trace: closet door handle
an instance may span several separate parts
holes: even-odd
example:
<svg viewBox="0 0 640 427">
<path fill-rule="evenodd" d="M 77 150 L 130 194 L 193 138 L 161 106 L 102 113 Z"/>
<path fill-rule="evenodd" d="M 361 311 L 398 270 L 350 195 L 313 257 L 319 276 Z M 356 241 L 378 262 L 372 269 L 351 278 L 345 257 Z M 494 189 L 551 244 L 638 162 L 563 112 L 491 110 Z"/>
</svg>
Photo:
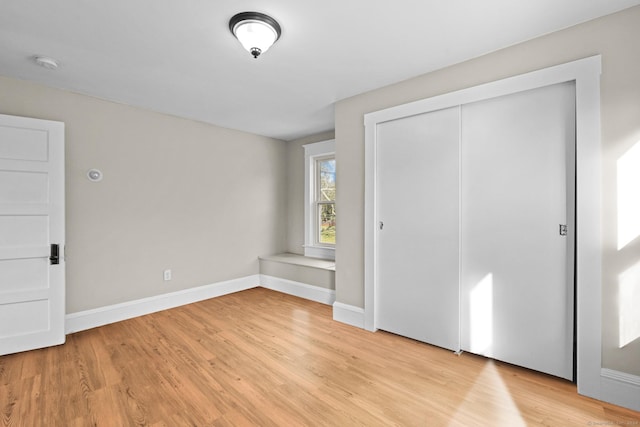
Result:
<svg viewBox="0 0 640 427">
<path fill-rule="evenodd" d="M 51 265 L 58 265 L 60 260 L 59 255 L 59 245 L 57 244 L 51 244 L 51 248 L 49 260 Z"/>
</svg>

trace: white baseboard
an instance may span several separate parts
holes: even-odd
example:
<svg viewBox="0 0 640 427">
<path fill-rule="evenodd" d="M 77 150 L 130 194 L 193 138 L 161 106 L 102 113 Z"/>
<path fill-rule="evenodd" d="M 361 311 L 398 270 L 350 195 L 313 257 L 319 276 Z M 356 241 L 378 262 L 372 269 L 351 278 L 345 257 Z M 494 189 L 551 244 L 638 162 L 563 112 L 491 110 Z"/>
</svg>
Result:
<svg viewBox="0 0 640 427">
<path fill-rule="evenodd" d="M 65 334 L 69 334 L 172 308 L 260 286 L 269 289 L 285 293 L 329 305 L 335 301 L 335 291 L 302 283 L 265 275 L 255 275 L 251 276 L 155 296 L 79 312 L 67 314 L 65 318 Z"/>
<path fill-rule="evenodd" d="M 345 323 L 358 328 L 364 329 L 364 309 L 354 306 L 338 302 L 333 302 L 333 319 L 340 322 Z"/>
<path fill-rule="evenodd" d="M 65 318 L 65 333 L 68 334 L 132 318 L 220 296 L 252 288 L 259 286 L 259 274 L 241 278 L 174 292 L 89 310 L 67 314 Z"/>
<path fill-rule="evenodd" d="M 601 393 L 600 400 L 604 401 L 628 408 L 636 411 L 640 411 L 640 376 L 625 373 L 605 368 L 601 368 Z"/>
<path fill-rule="evenodd" d="M 328 289 L 299 282 L 289 280 L 267 275 L 260 274 L 260 280 L 259 282 L 262 287 L 306 299 L 329 305 L 333 304 L 335 300 L 335 291 Z"/>
</svg>

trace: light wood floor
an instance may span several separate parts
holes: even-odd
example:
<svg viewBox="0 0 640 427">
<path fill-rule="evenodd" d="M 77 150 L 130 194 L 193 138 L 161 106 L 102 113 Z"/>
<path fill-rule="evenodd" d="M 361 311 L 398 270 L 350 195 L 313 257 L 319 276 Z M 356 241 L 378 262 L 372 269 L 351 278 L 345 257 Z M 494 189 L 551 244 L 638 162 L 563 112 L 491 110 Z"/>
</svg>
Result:
<svg viewBox="0 0 640 427">
<path fill-rule="evenodd" d="M 344 426 L 507 426 L 530 425 L 559 426 L 640 426 L 640 413 L 579 396 L 572 383 L 468 354 L 457 356 L 448 351 L 383 332 L 371 333 L 332 321 L 330 307 L 259 288 L 70 335 L 63 346 L 0 357 L 0 426 L 217 426 L 246 425 L 275 426 L 321 425 Z"/>
</svg>

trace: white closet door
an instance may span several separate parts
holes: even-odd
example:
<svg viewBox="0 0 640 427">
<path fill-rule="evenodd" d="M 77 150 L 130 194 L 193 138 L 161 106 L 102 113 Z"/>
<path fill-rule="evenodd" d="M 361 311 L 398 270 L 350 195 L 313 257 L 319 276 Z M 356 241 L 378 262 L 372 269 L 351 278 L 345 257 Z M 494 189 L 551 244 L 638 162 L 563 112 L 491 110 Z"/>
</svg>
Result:
<svg viewBox="0 0 640 427">
<path fill-rule="evenodd" d="M 453 350 L 459 350 L 459 108 L 457 107 L 378 124 L 376 132 L 377 166 L 377 210 L 382 229 L 378 229 L 378 277 L 376 326 L 381 329 Z"/>
<path fill-rule="evenodd" d="M 573 236 L 575 117 L 574 83 L 566 83 L 523 92 L 463 106 L 461 113 L 462 142 L 461 147 L 461 329 L 462 349 L 568 379 L 572 378 L 573 349 Z M 560 224 L 568 224 L 568 236 L 559 235 Z"/>
</svg>

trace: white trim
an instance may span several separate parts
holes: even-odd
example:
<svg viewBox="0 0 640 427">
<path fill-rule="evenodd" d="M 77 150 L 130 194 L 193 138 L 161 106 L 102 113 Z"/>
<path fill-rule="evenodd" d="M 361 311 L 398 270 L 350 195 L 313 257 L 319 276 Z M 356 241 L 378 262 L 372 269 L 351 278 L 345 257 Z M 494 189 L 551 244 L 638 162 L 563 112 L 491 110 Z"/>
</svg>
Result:
<svg viewBox="0 0 640 427">
<path fill-rule="evenodd" d="M 84 311 L 67 314 L 65 320 L 65 333 L 69 334 L 144 315 L 196 302 L 253 288 L 259 286 L 259 274 L 241 278 L 164 294 Z"/>
<path fill-rule="evenodd" d="M 335 153 L 335 138 L 330 140 L 322 141 L 303 145 L 305 152 L 305 156 L 315 157 L 329 155 Z"/>
<path fill-rule="evenodd" d="M 260 274 L 260 286 L 272 290 L 277 291 L 302 298 L 328 305 L 334 304 L 335 299 L 335 290 L 333 290 L 286 279 L 276 277 L 268 275 Z"/>
<path fill-rule="evenodd" d="M 377 259 L 376 164 L 376 125 L 387 121 L 523 91 L 570 81 L 576 81 L 576 197 L 577 233 L 576 260 L 577 306 L 577 381 L 578 393 L 599 399 L 601 395 L 601 268 L 601 195 L 600 96 L 601 56 L 592 57 L 457 91 L 371 113 L 364 115 L 365 129 L 365 292 L 364 325 L 367 330 L 375 331 Z"/>
<path fill-rule="evenodd" d="M 640 411 L 640 376 L 625 373 L 605 368 L 601 369 L 602 391 L 601 400 L 632 409 L 636 411 Z"/>
<path fill-rule="evenodd" d="M 365 118 L 365 170 L 364 233 L 364 309 L 364 329 L 371 331 L 376 331 L 375 314 L 378 310 L 375 298 L 376 281 L 378 273 L 377 268 L 378 251 L 376 226 L 378 225 L 377 200 L 377 149 L 376 138 L 378 121 L 372 116 L 366 113 Z"/>
<path fill-rule="evenodd" d="M 333 319 L 336 321 L 360 328 L 364 328 L 364 309 L 354 306 L 338 302 L 334 302 L 333 307 Z"/>
<path fill-rule="evenodd" d="M 320 157 L 335 155 L 335 139 L 303 145 L 305 153 L 304 214 L 305 223 L 304 244 L 304 255 L 311 257 L 335 260 L 335 247 L 316 245 L 316 231 L 315 206 L 313 198 L 315 191 L 315 160 Z"/>
<path fill-rule="evenodd" d="M 335 291 L 299 282 L 278 278 L 271 276 L 257 274 L 241 278 L 164 294 L 74 313 L 67 314 L 65 318 L 65 334 L 69 334 L 168 309 L 261 286 L 265 288 L 329 305 L 333 304 L 335 300 Z"/>
<path fill-rule="evenodd" d="M 369 126 L 388 121 L 433 111 L 457 106 L 542 87 L 584 78 L 590 79 L 592 72 L 597 72 L 600 76 L 601 66 L 601 55 L 591 57 L 503 79 L 456 91 L 365 114 L 364 116 L 365 126 Z"/>
<path fill-rule="evenodd" d="M 601 392 L 600 370 L 602 366 L 601 359 L 602 346 L 601 342 L 602 316 L 602 268 L 601 195 L 602 177 L 601 164 L 602 160 L 601 145 L 600 110 L 600 91 L 601 57 L 597 56 L 582 61 L 591 60 L 575 72 L 576 90 L 576 236 L 575 258 L 576 268 L 577 370 L 577 383 L 578 393 L 599 399 Z"/>
<path fill-rule="evenodd" d="M 310 246 L 304 245 L 305 258 L 306 257 L 318 258 L 320 259 L 334 261 L 335 259 L 335 248 L 331 248 L 318 246 Z"/>
</svg>

